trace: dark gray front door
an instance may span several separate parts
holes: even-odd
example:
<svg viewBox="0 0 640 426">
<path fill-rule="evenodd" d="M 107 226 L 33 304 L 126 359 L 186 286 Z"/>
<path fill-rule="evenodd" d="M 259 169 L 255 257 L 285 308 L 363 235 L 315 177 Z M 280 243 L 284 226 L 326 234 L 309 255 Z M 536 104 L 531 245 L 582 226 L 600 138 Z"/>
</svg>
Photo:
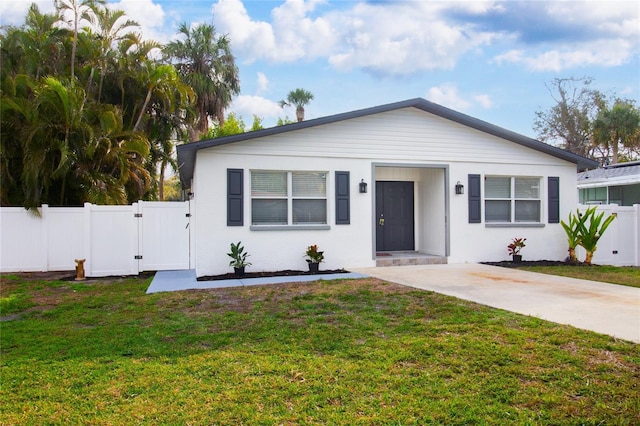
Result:
<svg viewBox="0 0 640 426">
<path fill-rule="evenodd" d="M 391 251 L 414 250 L 414 182 L 401 182 L 379 181 L 376 185 L 376 251 Z"/>
</svg>

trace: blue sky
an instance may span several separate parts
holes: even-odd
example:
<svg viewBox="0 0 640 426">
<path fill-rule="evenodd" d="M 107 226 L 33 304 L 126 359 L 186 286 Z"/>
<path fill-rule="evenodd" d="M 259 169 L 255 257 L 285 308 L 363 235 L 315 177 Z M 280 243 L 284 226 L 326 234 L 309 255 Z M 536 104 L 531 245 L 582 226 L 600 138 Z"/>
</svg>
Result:
<svg viewBox="0 0 640 426">
<path fill-rule="evenodd" d="M 325 116 L 417 97 L 421 97 L 489 122 L 532 137 L 536 136 L 532 128 L 536 111 L 549 109 L 555 103 L 545 85 L 555 78 L 594 77 L 593 88 L 640 102 L 640 1 L 356 1 L 290 0 L 284 1 L 238 0 L 121 0 L 108 5 L 124 10 L 141 24 L 143 36 L 165 42 L 173 38 L 180 23 L 213 23 L 219 33 L 229 35 L 240 72 L 242 91 L 230 107 L 250 126 L 254 113 L 262 118 L 265 126 L 272 126 L 280 116 L 295 119 L 295 110 L 279 108 L 278 102 L 291 90 L 300 87 L 312 92 L 316 98 L 306 107 L 306 119 Z M 29 0 L 2 1 L 0 16 L 1 24 L 21 24 Z M 52 0 L 37 1 L 42 11 L 50 11 L 54 5 Z"/>
</svg>

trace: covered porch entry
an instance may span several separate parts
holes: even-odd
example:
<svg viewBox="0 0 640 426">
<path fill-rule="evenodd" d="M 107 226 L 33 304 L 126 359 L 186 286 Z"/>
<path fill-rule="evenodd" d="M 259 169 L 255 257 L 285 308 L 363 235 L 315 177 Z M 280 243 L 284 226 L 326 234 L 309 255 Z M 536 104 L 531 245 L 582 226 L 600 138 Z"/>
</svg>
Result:
<svg viewBox="0 0 640 426">
<path fill-rule="evenodd" d="M 374 182 L 373 189 L 373 252 L 377 266 L 391 266 L 425 264 L 446 263 L 449 254 L 448 195 L 448 167 L 444 165 L 374 164 L 373 169 Z"/>
</svg>

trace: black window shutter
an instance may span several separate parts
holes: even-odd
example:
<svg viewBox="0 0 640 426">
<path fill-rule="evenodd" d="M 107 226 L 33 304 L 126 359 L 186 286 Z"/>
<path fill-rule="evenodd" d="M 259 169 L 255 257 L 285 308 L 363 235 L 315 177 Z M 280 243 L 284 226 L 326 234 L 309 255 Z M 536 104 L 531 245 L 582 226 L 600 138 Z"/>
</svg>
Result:
<svg viewBox="0 0 640 426">
<path fill-rule="evenodd" d="M 349 177 L 350 173 L 347 171 L 335 171 L 335 194 L 336 214 L 335 221 L 337 225 L 344 224 L 350 224 L 350 198 Z"/>
<path fill-rule="evenodd" d="M 559 182 L 559 177 L 553 177 L 549 176 L 548 179 L 548 223 L 560 223 L 560 205 Z"/>
<path fill-rule="evenodd" d="M 478 174 L 468 174 L 468 195 L 469 223 L 481 223 L 481 207 L 482 203 L 481 194 L 481 176 Z"/>
<path fill-rule="evenodd" d="M 243 226 L 243 169 L 227 169 L 227 226 Z"/>
</svg>

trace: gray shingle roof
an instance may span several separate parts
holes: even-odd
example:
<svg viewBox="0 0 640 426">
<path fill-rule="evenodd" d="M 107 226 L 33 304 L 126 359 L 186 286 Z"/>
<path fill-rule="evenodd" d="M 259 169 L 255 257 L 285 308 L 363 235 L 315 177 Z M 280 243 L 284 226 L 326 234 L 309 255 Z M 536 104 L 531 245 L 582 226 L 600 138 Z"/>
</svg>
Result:
<svg viewBox="0 0 640 426">
<path fill-rule="evenodd" d="M 193 177 L 197 150 L 288 132 L 370 115 L 411 107 L 424 111 L 478 130 L 573 163 L 577 165 L 578 171 L 598 167 L 598 164 L 594 161 L 489 123 L 436 104 L 421 98 L 416 98 L 403 101 L 305 121 L 234 135 L 184 144 L 177 147 L 178 161 L 181 181 L 184 188 L 188 188 Z"/>
<path fill-rule="evenodd" d="M 640 161 L 621 163 L 579 173 L 577 174 L 578 183 L 595 182 L 628 177 L 628 178 L 637 177 L 637 180 L 640 184 Z"/>
</svg>

